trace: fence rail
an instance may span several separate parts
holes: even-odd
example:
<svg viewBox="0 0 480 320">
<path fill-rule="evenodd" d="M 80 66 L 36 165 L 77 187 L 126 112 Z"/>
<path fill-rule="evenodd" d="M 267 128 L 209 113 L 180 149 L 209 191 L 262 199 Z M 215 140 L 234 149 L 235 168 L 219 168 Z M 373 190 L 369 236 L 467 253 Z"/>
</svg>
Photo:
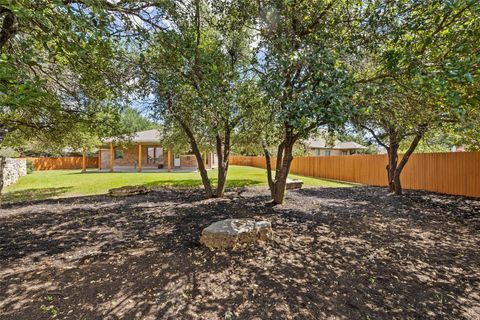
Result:
<svg viewBox="0 0 480 320">
<path fill-rule="evenodd" d="M 426 190 L 449 194 L 480 197 L 480 152 L 459 152 L 457 153 L 431 153 L 413 154 L 402 172 L 401 179 L 403 188 L 408 189 Z M 352 155 L 350 156 L 313 157 L 295 157 L 291 166 L 291 173 L 307 176 L 352 182 L 376 186 L 387 186 L 387 174 L 386 170 L 387 160 L 387 155 Z M 232 165 L 252 166 L 262 168 L 266 168 L 264 156 L 232 156 L 230 161 Z M 275 159 L 272 159 L 273 170 L 275 167 Z"/>
<path fill-rule="evenodd" d="M 37 171 L 49 170 L 66 169 L 82 169 L 82 157 L 64 157 L 52 158 L 54 157 L 46 158 L 36 158 L 30 157 L 25 159 L 33 162 L 34 168 Z M 98 157 L 86 157 L 86 168 L 98 168 Z"/>
</svg>

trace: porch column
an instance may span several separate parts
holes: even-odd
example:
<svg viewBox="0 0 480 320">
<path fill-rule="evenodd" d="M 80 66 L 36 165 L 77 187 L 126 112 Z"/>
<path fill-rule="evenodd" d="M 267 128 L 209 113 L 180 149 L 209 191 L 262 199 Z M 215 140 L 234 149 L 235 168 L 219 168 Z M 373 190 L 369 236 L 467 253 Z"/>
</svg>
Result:
<svg viewBox="0 0 480 320">
<path fill-rule="evenodd" d="M 101 146 L 99 146 L 98 149 L 98 169 L 100 172 L 101 168 Z"/>
<path fill-rule="evenodd" d="M 142 172 L 142 146 L 140 143 L 138 146 L 138 172 Z"/>
<path fill-rule="evenodd" d="M 113 153 L 114 151 L 113 147 L 113 143 L 110 143 L 110 172 L 113 172 L 113 165 L 114 157 Z"/>
<path fill-rule="evenodd" d="M 85 155 L 86 151 L 84 146 L 82 152 L 82 173 L 85 173 L 86 171 L 86 153 Z"/>
<path fill-rule="evenodd" d="M 167 154 L 168 173 L 169 172 L 171 171 L 171 151 L 169 146 Z"/>
<path fill-rule="evenodd" d="M 207 158 L 207 153 L 208 152 L 204 151 L 204 159 L 203 160 L 205 169 L 207 165 L 207 160 L 206 156 Z"/>
</svg>

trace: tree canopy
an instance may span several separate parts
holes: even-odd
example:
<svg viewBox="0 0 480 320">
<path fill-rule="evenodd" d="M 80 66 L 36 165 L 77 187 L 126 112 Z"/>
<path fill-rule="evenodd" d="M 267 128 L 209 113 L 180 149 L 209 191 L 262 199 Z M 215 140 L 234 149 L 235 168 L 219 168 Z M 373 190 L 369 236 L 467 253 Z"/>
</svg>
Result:
<svg viewBox="0 0 480 320">
<path fill-rule="evenodd" d="M 406 2 L 374 2 L 364 9 L 364 13 L 367 32 L 356 54 L 355 64 L 357 83 L 354 98 L 357 109 L 350 117 L 359 128 L 374 137 L 378 144 L 386 148 L 389 156 L 388 175 L 390 190 L 401 193 L 400 175 L 409 158 L 427 132 L 445 128 L 471 127 L 478 117 L 478 93 L 479 53 L 477 44 L 480 36 L 480 27 L 478 16 L 480 7 L 476 1 L 421 3 L 405 1 Z M 406 153 L 400 159 L 397 152 L 402 145 Z"/>
<path fill-rule="evenodd" d="M 250 74 L 252 51 L 249 46 L 252 41 L 252 32 L 247 28 L 251 23 L 249 7 L 241 6 L 236 3 L 194 1 L 191 5 L 183 5 L 172 0 L 159 9 L 170 28 L 155 28 L 145 35 L 148 47 L 139 54 L 138 63 L 144 92 L 155 97 L 150 110 L 175 134 L 175 126 L 181 129 L 189 143 L 191 151 L 195 154 L 207 196 L 222 196 L 228 170 L 230 151 L 238 133 L 246 118 L 251 119 L 255 108 L 257 84 L 254 77 Z M 204 165 L 203 153 L 207 150 L 216 150 L 219 166 L 218 185 L 214 193 Z"/>
<path fill-rule="evenodd" d="M 321 1 L 266 1 L 261 3 L 259 19 L 260 37 L 260 55 L 258 65 L 261 87 L 264 93 L 269 115 L 268 122 L 265 126 L 265 154 L 267 158 L 268 179 L 274 203 L 282 203 L 284 199 L 285 186 L 291 162 L 293 158 L 292 152 L 295 142 L 303 138 L 307 138 L 318 130 L 320 126 L 335 126 L 343 123 L 351 103 L 351 75 L 345 58 L 350 46 L 344 37 L 347 26 L 342 20 L 347 18 L 348 9 L 344 1 L 334 2 L 319 0 Z M 278 143 L 275 178 L 271 176 L 270 154 L 266 146 L 271 138 Z"/>
</svg>

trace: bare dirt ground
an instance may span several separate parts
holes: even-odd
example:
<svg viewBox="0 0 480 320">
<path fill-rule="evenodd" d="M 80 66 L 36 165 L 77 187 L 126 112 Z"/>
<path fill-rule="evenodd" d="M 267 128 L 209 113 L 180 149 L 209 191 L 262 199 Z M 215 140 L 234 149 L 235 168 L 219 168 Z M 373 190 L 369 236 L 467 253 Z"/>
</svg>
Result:
<svg viewBox="0 0 480 320">
<path fill-rule="evenodd" d="M 124 198 L 97 196 L 43 201 L 11 205 L 0 210 L 0 319 L 339 319 L 480 319 L 480 200 L 410 191 L 403 197 L 390 196 L 383 188 L 360 187 L 356 188 L 315 188 L 289 192 L 287 205 L 271 208 L 265 205 L 268 191 L 260 187 L 229 191 L 226 199 L 203 200 L 201 190 L 183 191 L 164 189 L 146 195 Z M 271 220 L 276 237 L 272 242 L 215 253 L 199 245 L 200 231 L 212 222 L 231 217 L 246 217 Z"/>
</svg>

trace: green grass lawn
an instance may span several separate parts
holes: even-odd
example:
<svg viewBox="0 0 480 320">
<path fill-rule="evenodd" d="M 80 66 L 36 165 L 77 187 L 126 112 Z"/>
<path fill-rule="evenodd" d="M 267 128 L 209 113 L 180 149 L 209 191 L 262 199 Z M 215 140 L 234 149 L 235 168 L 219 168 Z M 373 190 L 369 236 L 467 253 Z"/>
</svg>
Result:
<svg viewBox="0 0 480 320">
<path fill-rule="evenodd" d="M 15 184 L 5 188 L 2 198 L 3 202 L 12 202 L 60 197 L 102 194 L 107 193 L 109 189 L 129 185 L 142 185 L 151 187 L 162 186 L 170 186 L 190 188 L 202 186 L 199 172 L 145 173 L 100 173 L 93 171 L 82 174 L 79 170 L 54 170 L 52 171 L 39 171 L 23 177 Z M 230 166 L 228 174 L 227 187 L 254 186 L 266 186 L 266 170 L 252 167 Z M 340 187 L 349 187 L 353 185 L 351 184 L 293 175 L 289 175 L 293 179 L 302 179 L 305 186 Z M 214 184 L 216 183 L 217 171 L 213 170 L 208 172 Z"/>
</svg>

